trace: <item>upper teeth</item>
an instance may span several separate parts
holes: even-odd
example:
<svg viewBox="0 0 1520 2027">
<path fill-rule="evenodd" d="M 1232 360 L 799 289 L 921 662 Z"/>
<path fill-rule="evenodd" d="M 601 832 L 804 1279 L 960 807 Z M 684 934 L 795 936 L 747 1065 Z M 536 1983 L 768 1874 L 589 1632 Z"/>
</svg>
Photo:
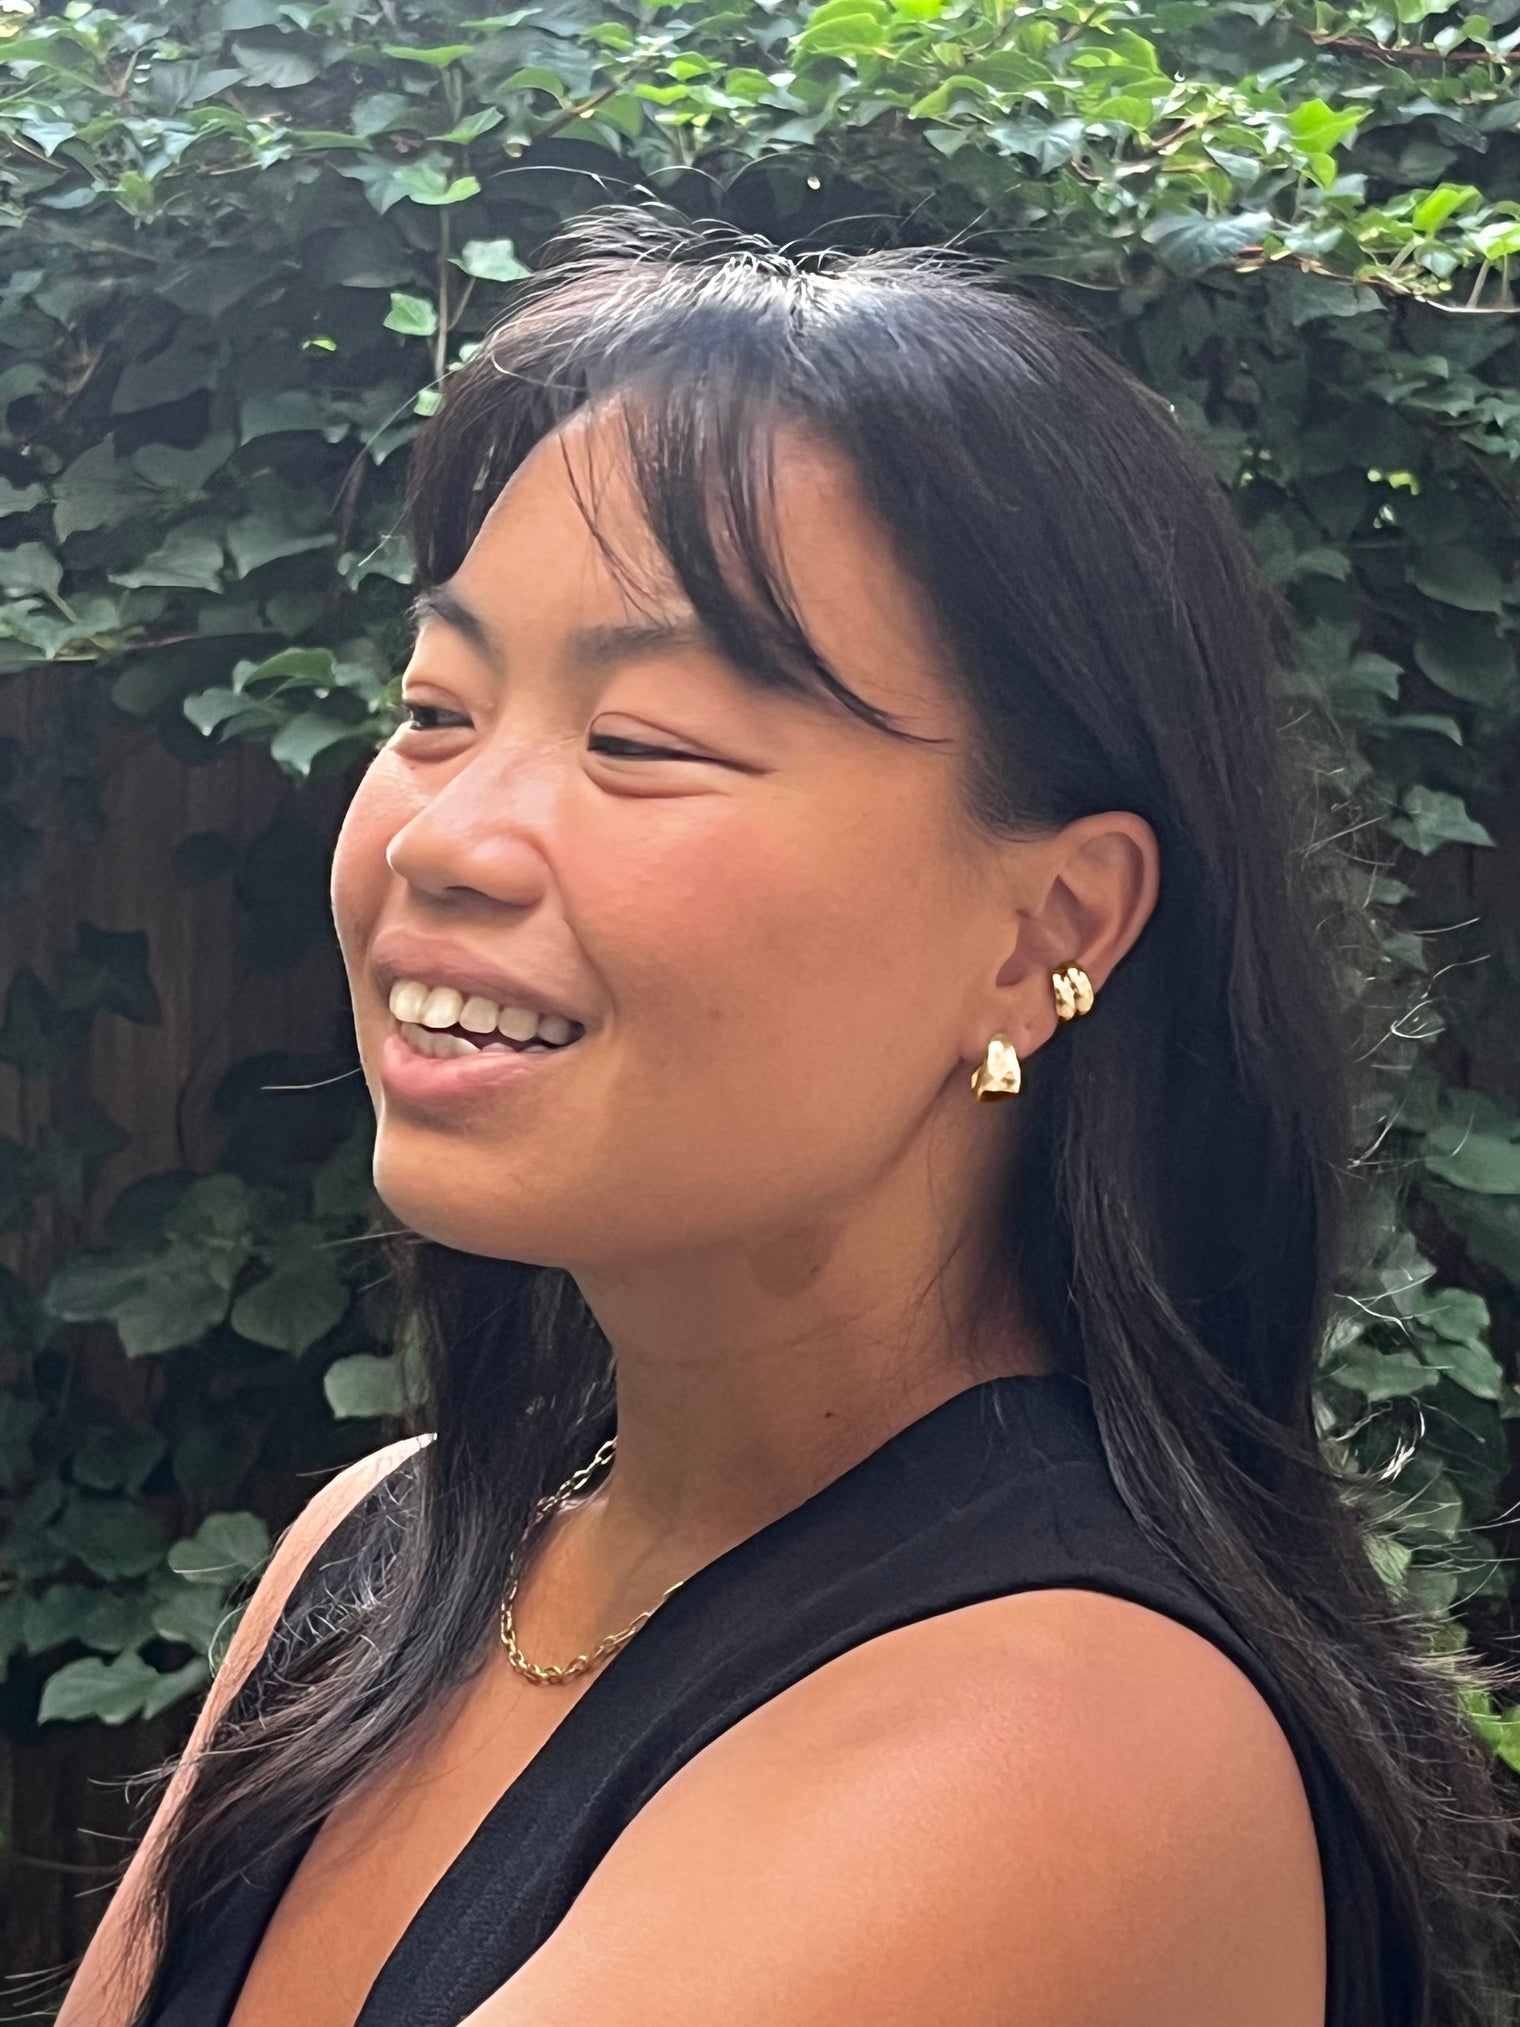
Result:
<svg viewBox="0 0 1520 2027">
<path fill-rule="evenodd" d="M 577 1025 L 562 1015 L 509 1006 L 503 1007 L 481 995 L 465 995 L 452 987 L 430 987 L 416 980 L 399 980 L 391 987 L 388 1009 L 400 1021 L 431 1029 L 446 1029 L 458 1024 L 470 1033 L 486 1035 L 499 1032 L 512 1041 L 527 1042 L 537 1038 L 552 1046 L 561 1046 L 573 1036 Z"/>
</svg>

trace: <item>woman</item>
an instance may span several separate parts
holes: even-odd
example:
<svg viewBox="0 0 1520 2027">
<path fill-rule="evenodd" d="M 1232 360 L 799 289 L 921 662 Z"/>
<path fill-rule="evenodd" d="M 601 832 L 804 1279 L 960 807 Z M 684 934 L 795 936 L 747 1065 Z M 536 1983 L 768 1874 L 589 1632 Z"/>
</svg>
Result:
<svg viewBox="0 0 1520 2027">
<path fill-rule="evenodd" d="M 1270 682 L 1277 623 L 1213 480 L 1166 408 L 1093 348 L 941 251 L 826 257 L 808 271 L 765 243 L 614 206 L 564 229 L 508 320 L 459 374 L 413 455 L 411 525 L 424 584 L 401 724 L 358 790 L 337 851 L 332 892 L 377 1126 L 377 1191 L 408 1226 L 409 1323 L 433 1356 L 433 1430 L 336 1477 L 285 1537 L 250 1606 L 169 1792 L 74 1985 L 62 2027 L 565 2027 L 593 2016 L 623 2027 L 1219 2027 L 1466 2027 L 1505 2016 L 1504 1844 L 1481 1753 L 1459 1723 L 1453 1685 L 1394 1614 L 1313 1433 L 1310 1368 L 1347 1229 L 1355 921 L 1306 850 L 1305 762 L 1278 726 Z"/>
</svg>

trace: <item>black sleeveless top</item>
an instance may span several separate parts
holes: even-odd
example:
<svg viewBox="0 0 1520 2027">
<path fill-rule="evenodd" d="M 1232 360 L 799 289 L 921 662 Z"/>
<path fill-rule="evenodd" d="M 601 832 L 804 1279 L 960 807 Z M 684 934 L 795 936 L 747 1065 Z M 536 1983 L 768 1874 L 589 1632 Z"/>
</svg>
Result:
<svg viewBox="0 0 1520 2027">
<path fill-rule="evenodd" d="M 1109 1475 L 1085 1384 L 1064 1374 L 986 1380 L 939 1404 L 808 1499 L 691 1576 L 603 1668 L 491 1811 L 425 1902 L 374 1982 L 355 2027 L 457 2027 L 547 1940 L 621 1830 L 680 1767 L 733 1724 L 824 1663 L 874 1636 L 947 1610 L 1028 1589 L 1075 1586 L 1130 1599 L 1184 1624 L 1218 1647 L 1245 1672 L 1273 1710 L 1298 1760 L 1318 1835 L 1327 1906 L 1329 1969 L 1326 2027 L 1398 2027 L 1406 2018 L 1412 1971 L 1360 1833 L 1306 1719 L 1230 1618 L 1140 1532 Z M 164 1984 L 148 2027 L 225 2027 L 263 1932 L 313 1833 L 277 1855 L 252 1853 L 240 1879 L 170 1942 Z M 302 1580 L 328 1583 L 374 1507 L 361 1501 Z M 419 1469 L 420 1452 L 396 1469 Z"/>
</svg>

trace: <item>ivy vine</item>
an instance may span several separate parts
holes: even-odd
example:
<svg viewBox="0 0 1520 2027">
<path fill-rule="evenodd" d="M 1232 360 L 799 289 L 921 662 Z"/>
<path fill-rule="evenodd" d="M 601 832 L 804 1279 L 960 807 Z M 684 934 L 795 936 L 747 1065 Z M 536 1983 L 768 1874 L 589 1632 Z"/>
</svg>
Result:
<svg viewBox="0 0 1520 2027">
<path fill-rule="evenodd" d="M 1378 810 L 1365 849 L 1387 971 L 1405 1005 L 1365 1147 L 1386 1174 L 1384 1228 L 1326 1339 L 1320 1403 L 1325 1440 L 1369 1471 L 1389 1586 L 1446 1619 L 1452 1646 L 1508 1628 L 1508 1567 L 1493 1523 L 1511 1479 L 1520 1247 L 1520 1094 L 1513 1071 L 1520 960 L 1514 921 L 1472 905 L 1477 863 L 1514 840 L 1520 335 L 1510 264 L 1520 252 L 1520 6 L 1302 0 L 775 0 L 682 14 L 667 0 L 538 0 L 493 14 L 456 0 L 162 0 L 152 9 L 2 0 L 0 32 L 0 685 L 42 697 L 42 736 L 0 739 L 0 906 L 32 905 L 48 839 L 82 855 L 121 850 L 100 795 L 100 742 L 130 723 L 191 771 L 232 742 L 254 742 L 297 783 L 347 776 L 388 730 L 412 563 L 398 531 L 406 444 L 564 219 L 607 198 L 649 197 L 808 244 L 957 239 L 1003 257 L 1010 282 L 1047 294 L 1145 376 L 1204 443 L 1302 628 L 1291 692 L 1335 732 L 1341 788 Z M 40 1284 L 0 1269 L 0 1663 L 32 1670 L 27 1724 L 150 1717 L 197 1693 L 271 1530 L 254 1494 L 259 1465 L 336 1462 L 368 1444 L 418 1387 L 374 1276 L 366 1114 L 357 1080 L 317 1086 L 275 1119 L 261 1089 L 294 1066 L 263 1058 L 234 1070 L 216 1097 L 226 1150 L 214 1172 L 147 1176 L 103 1211 L 102 1242 L 60 1256 Z M 96 1016 L 157 1023 L 160 997 L 145 935 L 78 922 L 49 976 L 15 970 L 0 1015 L 3 1074 L 52 1093 L 44 1129 L 0 1144 L 0 1231 L 19 1238 L 49 1206 L 81 1223 L 127 1134 L 77 1073 Z M 201 830 L 180 843 L 176 877 L 232 885 L 250 968 L 277 973 L 327 935 L 319 846 L 285 818 L 252 837 Z M 138 1410 L 81 1379 L 104 1332 L 110 1358 L 152 1370 Z M 1520 1717 L 1477 1702 L 1473 1722 L 1520 1769 Z"/>
</svg>

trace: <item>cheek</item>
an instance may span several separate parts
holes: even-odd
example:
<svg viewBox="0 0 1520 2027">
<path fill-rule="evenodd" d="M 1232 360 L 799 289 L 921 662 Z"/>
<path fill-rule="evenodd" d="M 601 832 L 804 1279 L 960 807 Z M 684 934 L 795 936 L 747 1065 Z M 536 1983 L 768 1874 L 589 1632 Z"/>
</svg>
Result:
<svg viewBox="0 0 1520 2027">
<path fill-rule="evenodd" d="M 330 885 L 331 902 L 339 941 L 347 959 L 355 952 L 376 920 L 392 877 L 385 855 L 390 842 L 408 819 L 415 801 L 383 752 L 377 757 L 361 781 L 348 808 L 334 849 Z"/>
<path fill-rule="evenodd" d="M 610 994 L 653 1044 L 680 1041 L 679 1060 L 688 1075 L 704 1054 L 721 1070 L 735 1049 L 756 1049 L 777 1077 L 781 1051 L 806 1054 L 818 1074 L 824 1062 L 858 1047 L 862 1009 L 889 1006 L 905 1017 L 898 1031 L 908 1047 L 918 1014 L 937 1026 L 933 935 L 946 944 L 955 927 L 948 886 L 931 855 L 897 850 L 897 835 L 925 835 L 929 826 L 887 816 L 876 804 L 820 823 L 816 805 L 789 824 L 769 811 L 764 823 L 732 808 L 706 813 L 653 848 L 602 856 L 587 867 L 576 921 L 588 950 L 600 955 Z"/>
</svg>

